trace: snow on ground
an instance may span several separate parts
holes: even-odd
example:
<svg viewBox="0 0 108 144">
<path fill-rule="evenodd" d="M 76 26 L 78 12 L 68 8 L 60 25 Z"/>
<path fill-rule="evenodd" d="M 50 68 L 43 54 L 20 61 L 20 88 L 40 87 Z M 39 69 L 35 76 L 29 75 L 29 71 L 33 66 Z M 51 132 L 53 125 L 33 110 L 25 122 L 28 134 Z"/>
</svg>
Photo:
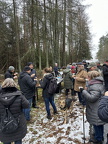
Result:
<svg viewBox="0 0 108 144">
<path fill-rule="evenodd" d="M 24 144 L 83 144 L 83 107 L 81 106 L 77 106 L 78 100 L 74 102 L 73 110 L 72 111 L 72 115 L 68 114 L 68 120 L 67 124 L 64 124 L 64 119 L 63 112 L 59 107 L 59 103 L 58 99 L 61 97 L 64 97 L 61 95 L 56 95 L 55 98 L 55 102 L 58 109 L 58 113 L 60 114 L 54 115 L 53 116 L 53 111 L 51 106 L 52 119 L 50 120 L 49 121 L 46 117 L 46 113 L 45 109 L 44 102 L 42 102 L 39 104 L 38 104 L 40 107 L 40 109 L 32 109 L 31 115 L 32 115 L 31 121 L 27 124 L 28 126 L 28 132 L 23 141 Z M 85 130 L 86 143 L 88 142 L 89 138 L 89 125 L 87 121 L 86 120 L 86 116 L 84 116 Z M 74 97 L 77 98 L 77 96 Z"/>
</svg>

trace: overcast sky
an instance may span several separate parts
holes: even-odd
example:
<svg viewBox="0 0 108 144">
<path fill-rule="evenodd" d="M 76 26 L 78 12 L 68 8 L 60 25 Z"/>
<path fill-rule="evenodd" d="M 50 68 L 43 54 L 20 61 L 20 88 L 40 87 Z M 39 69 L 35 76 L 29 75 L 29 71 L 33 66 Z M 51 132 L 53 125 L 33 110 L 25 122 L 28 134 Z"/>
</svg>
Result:
<svg viewBox="0 0 108 144">
<path fill-rule="evenodd" d="M 84 3 L 85 4 L 91 4 L 91 5 L 88 9 L 87 7 L 86 13 L 88 13 L 90 21 L 91 21 L 90 26 L 90 30 L 93 36 L 93 44 L 95 51 L 93 49 L 92 53 L 94 57 L 96 56 L 97 48 L 98 48 L 98 44 L 100 37 L 102 37 L 104 34 L 105 36 L 108 31 L 108 0 L 85 0 Z"/>
</svg>

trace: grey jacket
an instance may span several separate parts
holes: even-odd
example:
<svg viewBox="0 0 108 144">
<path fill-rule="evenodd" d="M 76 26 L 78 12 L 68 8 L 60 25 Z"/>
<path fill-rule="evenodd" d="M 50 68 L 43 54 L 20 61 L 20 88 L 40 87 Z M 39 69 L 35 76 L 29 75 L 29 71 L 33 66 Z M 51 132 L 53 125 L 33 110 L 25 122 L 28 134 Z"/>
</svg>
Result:
<svg viewBox="0 0 108 144">
<path fill-rule="evenodd" d="M 90 81 L 89 81 L 87 90 L 83 90 L 82 95 L 86 100 L 86 114 L 87 120 L 90 124 L 97 125 L 102 125 L 105 123 L 101 121 L 98 116 L 98 106 L 101 98 L 104 94 L 104 81 L 102 77 L 100 77 L 102 76 L 98 77 Z"/>
<path fill-rule="evenodd" d="M 72 89 L 73 88 L 72 75 L 72 74 L 69 69 L 65 69 L 63 72 L 64 76 L 64 88 L 67 89 Z"/>
</svg>

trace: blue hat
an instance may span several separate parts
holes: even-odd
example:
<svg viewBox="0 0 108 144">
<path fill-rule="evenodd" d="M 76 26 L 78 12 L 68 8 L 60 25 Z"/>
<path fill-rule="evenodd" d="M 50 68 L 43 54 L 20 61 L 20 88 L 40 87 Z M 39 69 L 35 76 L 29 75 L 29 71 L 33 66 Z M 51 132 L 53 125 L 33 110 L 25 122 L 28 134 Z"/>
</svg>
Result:
<svg viewBox="0 0 108 144">
<path fill-rule="evenodd" d="M 83 63 L 82 62 L 78 62 L 77 65 L 83 65 Z"/>
</svg>

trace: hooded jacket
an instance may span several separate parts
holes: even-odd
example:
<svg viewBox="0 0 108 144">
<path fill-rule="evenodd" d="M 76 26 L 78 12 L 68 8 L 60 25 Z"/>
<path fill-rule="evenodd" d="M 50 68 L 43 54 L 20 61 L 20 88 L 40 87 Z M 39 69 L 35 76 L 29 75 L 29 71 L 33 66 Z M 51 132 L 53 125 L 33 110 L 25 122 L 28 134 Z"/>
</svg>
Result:
<svg viewBox="0 0 108 144">
<path fill-rule="evenodd" d="M 67 89 L 72 89 L 73 87 L 72 77 L 72 73 L 71 73 L 70 69 L 66 69 L 63 71 L 64 77 L 64 88 Z"/>
<path fill-rule="evenodd" d="M 21 90 L 27 99 L 29 99 L 33 97 L 36 84 L 36 81 L 33 81 L 31 77 L 29 76 L 31 75 L 26 72 L 22 72 L 19 77 L 18 82 Z"/>
<path fill-rule="evenodd" d="M 98 115 L 100 119 L 104 122 L 108 123 L 108 96 L 103 96 L 99 104 L 98 111 Z"/>
<path fill-rule="evenodd" d="M 43 97 L 47 97 L 54 96 L 48 93 L 48 88 L 50 81 L 53 77 L 54 76 L 50 73 L 46 73 L 48 74 L 45 74 L 43 80 L 40 81 L 40 84 L 43 89 L 43 93 L 42 95 Z"/>
<path fill-rule="evenodd" d="M 28 101 L 22 93 L 15 88 L 8 87 L 10 88 L 3 88 L 0 92 L 0 118 L 3 113 L 4 113 L 4 109 L 5 109 L 4 105 L 7 106 L 9 106 L 10 105 L 10 108 L 9 108 L 13 116 L 17 119 L 19 119 L 19 126 L 17 130 L 13 133 L 7 134 L 3 134 L 1 131 L 0 134 L 0 141 L 5 142 L 11 142 L 19 140 L 25 137 L 25 136 L 27 132 L 26 120 L 24 115 L 22 111 L 23 108 L 27 108 L 29 107 L 29 103 Z M 13 104 L 11 105 L 10 104 L 12 103 L 13 101 Z M 15 102 L 14 100 L 15 98 Z"/>
<path fill-rule="evenodd" d="M 99 76 L 101 77 L 98 77 L 90 81 L 89 81 L 87 90 L 83 90 L 82 93 L 82 94 L 86 100 L 86 116 L 89 123 L 95 125 L 103 125 L 104 123 L 99 119 L 98 114 L 98 107 L 100 100 L 101 99 L 103 95 L 105 90 L 104 87 L 104 82 L 103 77 Z"/>
<path fill-rule="evenodd" d="M 14 76 L 12 72 L 8 70 L 7 71 L 5 74 L 5 79 L 8 78 L 12 78 L 12 80 Z"/>
</svg>

